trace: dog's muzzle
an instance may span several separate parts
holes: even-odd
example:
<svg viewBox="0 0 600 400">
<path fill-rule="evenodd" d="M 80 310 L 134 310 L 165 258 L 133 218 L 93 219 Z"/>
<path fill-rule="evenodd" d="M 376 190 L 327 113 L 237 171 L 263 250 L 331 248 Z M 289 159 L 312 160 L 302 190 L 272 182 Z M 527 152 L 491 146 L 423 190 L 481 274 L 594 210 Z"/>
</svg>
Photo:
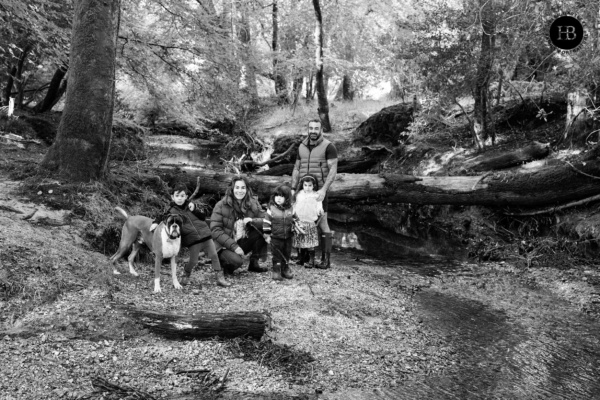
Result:
<svg viewBox="0 0 600 400">
<path fill-rule="evenodd" d="M 180 237 L 181 235 L 181 228 L 182 222 L 181 218 L 177 217 L 169 217 L 167 221 L 168 233 L 170 239 L 176 239 Z"/>
</svg>

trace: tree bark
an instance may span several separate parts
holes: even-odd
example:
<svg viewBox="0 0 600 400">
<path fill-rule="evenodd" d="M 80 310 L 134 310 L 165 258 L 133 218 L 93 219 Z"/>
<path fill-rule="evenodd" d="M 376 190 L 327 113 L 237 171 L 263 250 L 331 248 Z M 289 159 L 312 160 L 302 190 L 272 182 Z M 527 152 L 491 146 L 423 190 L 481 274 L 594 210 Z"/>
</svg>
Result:
<svg viewBox="0 0 600 400">
<path fill-rule="evenodd" d="M 548 144 L 544 144 L 537 142 L 535 142 L 523 148 L 512 151 L 507 151 L 491 156 L 487 154 L 483 154 L 472 159 L 464 161 L 463 167 L 467 170 L 478 171 L 489 171 L 510 168 L 528 162 L 544 158 L 548 156 L 550 152 L 550 147 Z"/>
<path fill-rule="evenodd" d="M 27 57 L 33 48 L 33 45 L 28 43 L 24 47 L 18 60 L 14 82 L 17 91 L 17 95 L 15 103 L 15 107 L 20 109 L 23 105 L 23 102 L 25 83 L 23 80 L 23 73 L 25 66 L 25 61 Z"/>
<path fill-rule="evenodd" d="M 275 92 L 277 97 L 283 102 L 287 101 L 287 85 L 284 76 L 280 73 L 278 64 L 280 55 L 279 50 L 279 35 L 278 12 L 278 1 L 274 0 L 272 4 L 272 17 L 273 33 L 272 40 L 273 62 L 273 73 L 275 84 Z"/>
<path fill-rule="evenodd" d="M 9 104 L 9 100 L 11 96 L 12 92 L 12 89 L 14 85 L 14 78 L 16 74 L 17 70 L 17 66 L 11 66 L 13 67 L 9 69 L 7 83 L 4 90 L 4 95 L 5 99 L 4 104 L 7 105 Z"/>
<path fill-rule="evenodd" d="M 583 199 L 600 194 L 600 186 L 598 182 L 600 175 L 600 161 L 590 161 L 571 165 L 567 163 L 556 166 L 549 166 L 530 173 L 503 173 L 482 176 L 418 177 L 405 175 L 347 174 L 338 174 L 328 193 L 332 202 L 353 202 L 357 201 L 387 203 L 440 204 L 457 205 L 479 205 L 501 207 L 509 206 L 524 207 L 542 207 L 558 205 Z M 190 188 L 196 187 L 196 179 L 200 178 L 202 194 L 223 194 L 234 175 L 183 168 L 176 170 L 164 168 L 160 173 L 166 182 L 182 181 L 187 183 Z M 249 177 L 252 188 L 261 200 L 266 200 L 276 187 L 290 181 L 290 177 L 259 176 L 255 175 Z"/>
<path fill-rule="evenodd" d="M 474 116 L 472 130 L 474 139 L 479 150 L 483 150 L 489 133 L 488 126 L 488 91 L 492 68 L 493 54 L 495 31 L 495 24 L 492 6 L 492 2 L 488 0 L 480 0 L 481 31 L 481 47 L 474 89 Z M 492 136 L 492 144 L 496 138 Z"/>
<path fill-rule="evenodd" d="M 363 173 L 374 166 L 378 163 L 377 159 L 369 158 L 362 158 L 364 159 L 340 160 L 339 159 L 337 173 Z M 294 164 L 282 164 L 270 168 L 270 169 L 256 173 L 256 175 L 278 176 L 291 175 L 293 171 Z"/>
<path fill-rule="evenodd" d="M 111 138 L 114 102 L 115 61 L 120 9 L 120 0 L 109 0 L 102 2 L 87 0 L 81 0 L 75 3 L 73 29 L 69 63 L 70 73 L 66 104 L 59 126 L 56 141 L 46 155 L 43 164 L 47 169 L 54 170 L 69 180 L 85 182 L 102 178 L 106 172 Z"/>
<path fill-rule="evenodd" d="M 318 113 L 321 123 L 323 132 L 331 132 L 331 124 L 329 118 L 329 109 L 326 90 L 324 80 L 323 53 L 323 28 L 322 15 L 320 7 L 319 0 L 313 0 L 313 5 L 316 17 L 315 37 L 316 53 L 315 57 L 316 71 L 316 89 L 318 101 Z"/>
<path fill-rule="evenodd" d="M 588 95 L 587 90 L 583 89 L 579 89 L 567 94 L 567 109 L 565 129 L 563 136 L 557 145 L 567 140 L 570 135 L 571 137 L 571 142 L 580 142 L 586 138 L 581 135 L 587 135 L 586 128 L 590 119 L 590 115 L 586 112 Z"/>
<path fill-rule="evenodd" d="M 43 113 L 51 110 L 51 109 L 58 101 L 64 92 L 61 91 L 61 84 L 66 74 L 68 69 L 65 65 L 60 65 L 57 69 L 54 74 L 47 92 L 43 100 L 38 103 L 32 110 L 38 113 Z"/>
<path fill-rule="evenodd" d="M 223 338 L 247 337 L 259 340 L 264 334 L 269 321 L 265 314 L 258 312 L 207 313 L 199 313 L 192 315 L 184 315 L 133 309 L 127 310 L 146 328 L 160 335 L 174 339 L 208 339 L 217 336 Z"/>
<path fill-rule="evenodd" d="M 256 69 L 254 64 L 252 55 L 251 36 L 250 26 L 247 15 L 246 9 L 244 9 L 240 21 L 240 29 L 238 29 L 238 39 L 240 42 L 242 47 L 243 63 L 242 67 L 243 83 L 242 89 L 248 94 L 250 106 L 256 103 L 258 99 L 258 93 L 256 81 Z"/>
</svg>

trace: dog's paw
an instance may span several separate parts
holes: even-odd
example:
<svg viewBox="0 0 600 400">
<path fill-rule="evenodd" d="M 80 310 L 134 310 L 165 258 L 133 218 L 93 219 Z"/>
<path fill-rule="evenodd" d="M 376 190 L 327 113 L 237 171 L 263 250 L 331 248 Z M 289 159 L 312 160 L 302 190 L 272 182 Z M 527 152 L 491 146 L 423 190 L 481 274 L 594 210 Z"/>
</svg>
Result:
<svg viewBox="0 0 600 400">
<path fill-rule="evenodd" d="M 120 272 L 118 270 L 114 269 L 113 270 L 113 275 L 120 275 Z"/>
<path fill-rule="evenodd" d="M 129 270 L 130 274 L 136 277 L 140 276 L 139 275 L 135 270 L 131 269 Z"/>
<path fill-rule="evenodd" d="M 178 282 L 173 282 L 173 285 L 175 289 L 180 290 L 183 288 L 181 284 Z"/>
<path fill-rule="evenodd" d="M 161 293 L 162 291 L 160 287 L 155 287 L 154 289 L 154 293 Z"/>
</svg>

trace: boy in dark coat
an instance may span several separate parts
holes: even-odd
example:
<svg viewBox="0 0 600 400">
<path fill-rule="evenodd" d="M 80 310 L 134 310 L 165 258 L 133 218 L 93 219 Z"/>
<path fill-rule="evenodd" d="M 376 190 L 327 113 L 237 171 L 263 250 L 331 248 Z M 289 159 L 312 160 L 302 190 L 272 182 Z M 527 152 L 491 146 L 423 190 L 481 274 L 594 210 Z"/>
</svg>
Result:
<svg viewBox="0 0 600 400">
<path fill-rule="evenodd" d="M 185 267 L 183 276 L 179 282 L 184 286 L 189 283 L 191 273 L 198 261 L 199 254 L 202 250 L 211 260 L 212 265 L 215 272 L 215 278 L 218 286 L 227 287 L 231 285 L 225 279 L 217 253 L 210 229 L 205 221 L 205 214 L 192 202 L 188 201 L 187 187 L 182 184 L 178 184 L 171 191 L 171 195 L 172 201 L 167 208 L 165 212 L 154 220 L 150 229 L 152 232 L 166 215 L 173 214 L 181 215 L 184 224 L 181 228 L 181 246 L 189 249 L 190 256 L 189 261 Z"/>
</svg>

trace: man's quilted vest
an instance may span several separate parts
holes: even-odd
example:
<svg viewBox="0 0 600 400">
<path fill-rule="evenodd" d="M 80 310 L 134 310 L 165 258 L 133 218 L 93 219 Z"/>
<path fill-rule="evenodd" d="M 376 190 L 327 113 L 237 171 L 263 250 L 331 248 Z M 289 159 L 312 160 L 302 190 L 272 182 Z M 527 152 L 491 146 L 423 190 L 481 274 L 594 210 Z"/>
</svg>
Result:
<svg viewBox="0 0 600 400">
<path fill-rule="evenodd" d="M 326 158 L 326 149 L 331 142 L 325 139 L 321 136 L 316 146 L 309 150 L 308 145 L 309 140 L 308 138 L 301 143 L 299 147 L 300 164 L 299 173 L 300 178 L 309 173 L 315 175 L 319 182 L 319 188 L 322 187 L 329 172 L 329 167 Z"/>
</svg>

